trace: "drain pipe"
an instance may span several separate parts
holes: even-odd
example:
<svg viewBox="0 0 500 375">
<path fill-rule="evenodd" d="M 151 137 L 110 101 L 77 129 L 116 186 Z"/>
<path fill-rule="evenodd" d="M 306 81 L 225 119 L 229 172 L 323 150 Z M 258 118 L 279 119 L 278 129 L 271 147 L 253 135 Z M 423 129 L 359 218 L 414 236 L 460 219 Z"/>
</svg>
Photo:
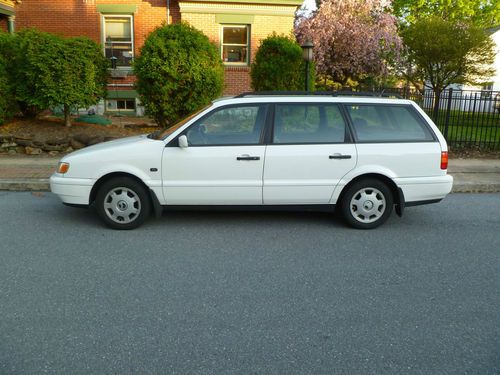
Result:
<svg viewBox="0 0 500 375">
<path fill-rule="evenodd" d="M 171 24 L 170 23 L 170 0 L 166 0 L 167 6 L 167 25 Z"/>
</svg>

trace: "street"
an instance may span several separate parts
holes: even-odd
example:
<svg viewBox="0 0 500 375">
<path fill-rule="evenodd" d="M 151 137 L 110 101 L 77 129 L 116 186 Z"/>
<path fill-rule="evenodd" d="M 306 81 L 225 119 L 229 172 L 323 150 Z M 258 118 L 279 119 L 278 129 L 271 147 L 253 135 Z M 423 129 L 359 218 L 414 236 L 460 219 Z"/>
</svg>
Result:
<svg viewBox="0 0 500 375">
<path fill-rule="evenodd" d="M 0 193 L 0 374 L 128 374 L 371 374 L 500 374 L 500 194 L 452 194 L 439 204 L 407 208 L 402 220 L 394 214 L 383 227 L 369 231 L 352 230 L 328 213 L 272 212 L 167 212 L 134 231 L 114 231 L 103 227 L 94 211 L 64 207 L 52 193 Z"/>
</svg>

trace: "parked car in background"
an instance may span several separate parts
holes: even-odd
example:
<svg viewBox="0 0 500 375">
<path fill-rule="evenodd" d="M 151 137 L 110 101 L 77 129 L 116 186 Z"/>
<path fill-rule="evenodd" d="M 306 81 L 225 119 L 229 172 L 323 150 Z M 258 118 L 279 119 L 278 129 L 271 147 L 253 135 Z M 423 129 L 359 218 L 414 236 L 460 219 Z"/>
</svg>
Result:
<svg viewBox="0 0 500 375">
<path fill-rule="evenodd" d="M 375 228 L 386 221 L 394 209 L 401 216 L 405 207 L 438 202 L 451 191 L 453 179 L 447 174 L 448 152 L 446 141 L 429 117 L 413 101 L 372 97 L 349 97 L 330 95 L 279 95 L 250 93 L 231 98 L 216 101 L 161 133 L 127 138 L 88 147 L 63 157 L 56 172 L 50 179 L 51 189 L 67 205 L 87 206 L 94 204 L 99 215 L 108 226 L 117 229 L 131 229 L 140 225 L 154 212 L 159 215 L 164 208 L 237 206 L 246 209 L 258 207 L 338 209 L 350 227 L 365 229 Z"/>
</svg>

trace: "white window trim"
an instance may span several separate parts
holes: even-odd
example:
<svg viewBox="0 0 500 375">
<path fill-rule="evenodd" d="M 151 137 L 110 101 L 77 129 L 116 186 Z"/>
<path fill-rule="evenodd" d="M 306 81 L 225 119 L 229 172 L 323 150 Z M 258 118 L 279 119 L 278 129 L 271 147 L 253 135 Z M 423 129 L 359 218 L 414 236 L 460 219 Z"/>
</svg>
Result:
<svg viewBox="0 0 500 375">
<path fill-rule="evenodd" d="M 130 18 L 131 32 L 132 56 L 133 61 L 135 57 L 135 50 L 134 27 L 134 16 L 129 14 L 101 14 L 101 37 L 103 49 L 103 53 L 105 56 L 106 50 L 106 18 Z M 118 67 L 115 69 L 126 70 L 132 70 L 131 66 L 122 67 Z M 123 43 L 124 44 L 130 44 L 127 42 L 114 42 L 117 44 Z"/>
<path fill-rule="evenodd" d="M 222 60 L 224 65 L 229 66 L 249 66 L 250 64 L 251 47 L 250 43 L 251 39 L 251 25 L 247 24 L 221 24 L 220 31 L 220 56 Z M 245 27 L 247 30 L 247 42 L 248 43 L 244 44 L 224 43 L 224 27 Z M 223 46 L 242 46 L 247 48 L 246 61 L 244 62 L 224 62 L 224 58 L 223 55 L 224 51 Z"/>
</svg>

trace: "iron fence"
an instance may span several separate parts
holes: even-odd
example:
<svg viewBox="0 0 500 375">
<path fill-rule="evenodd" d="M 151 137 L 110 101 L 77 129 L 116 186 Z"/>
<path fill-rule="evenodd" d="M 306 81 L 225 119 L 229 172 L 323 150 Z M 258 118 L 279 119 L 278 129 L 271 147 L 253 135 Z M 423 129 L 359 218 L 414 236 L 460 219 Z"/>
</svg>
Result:
<svg viewBox="0 0 500 375">
<path fill-rule="evenodd" d="M 457 148 L 478 148 L 488 150 L 500 150 L 500 91 L 460 90 L 451 88 L 442 92 L 438 101 L 435 94 L 432 90 L 427 90 L 423 93 L 419 91 L 402 88 L 403 89 L 386 89 L 383 93 L 393 93 L 416 102 L 433 120 L 442 132 L 450 146 Z"/>
</svg>

